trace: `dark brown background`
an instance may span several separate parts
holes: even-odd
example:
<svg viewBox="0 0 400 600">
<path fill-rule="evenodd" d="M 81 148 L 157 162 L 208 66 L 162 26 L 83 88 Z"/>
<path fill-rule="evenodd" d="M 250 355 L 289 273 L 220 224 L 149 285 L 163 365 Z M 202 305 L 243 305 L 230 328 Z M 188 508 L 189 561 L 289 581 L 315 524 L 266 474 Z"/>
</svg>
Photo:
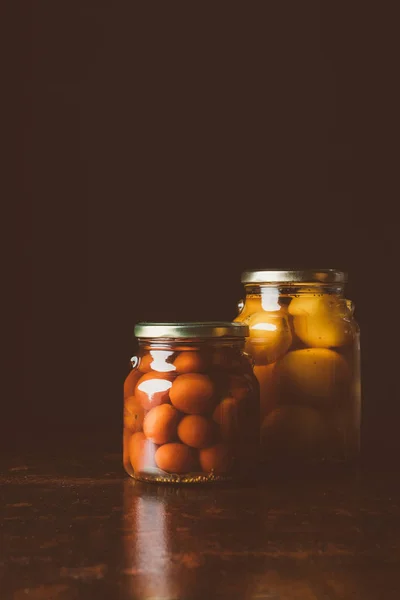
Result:
<svg viewBox="0 0 400 600">
<path fill-rule="evenodd" d="M 8 63 L 11 88 L 10 113 L 17 116 L 10 129 L 11 149 L 16 155 L 14 184 L 19 189 L 8 229 L 15 244 L 5 254 L 12 290 L 5 324 L 11 334 L 5 363 L 11 386 L 1 422 L 7 444 L 46 445 L 50 449 L 58 438 L 64 445 L 91 440 L 94 432 L 106 448 L 119 448 L 122 383 L 132 349 L 133 325 L 140 320 L 230 319 L 235 315 L 235 306 L 242 293 L 239 273 L 248 266 L 339 267 L 349 271 L 348 296 L 354 300 L 362 332 L 364 399 L 364 448 L 367 454 L 398 449 L 399 396 L 397 342 L 397 222 L 394 217 L 395 113 L 395 45 L 392 15 L 355 3 L 284 2 L 235 5 L 228 3 L 168 3 L 90 2 L 86 0 L 74 3 L 26 2 L 6 15 L 13 40 Z"/>
</svg>

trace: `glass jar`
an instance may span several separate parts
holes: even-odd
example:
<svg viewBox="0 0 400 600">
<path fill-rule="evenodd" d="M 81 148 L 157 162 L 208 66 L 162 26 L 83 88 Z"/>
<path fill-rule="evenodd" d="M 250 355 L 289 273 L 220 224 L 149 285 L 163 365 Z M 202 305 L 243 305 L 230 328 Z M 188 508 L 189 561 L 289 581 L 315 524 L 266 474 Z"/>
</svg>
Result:
<svg viewBox="0 0 400 600">
<path fill-rule="evenodd" d="M 247 271 L 241 274 L 247 297 L 238 306 L 240 312 L 235 321 L 248 324 L 250 334 L 246 342 L 246 350 L 254 360 L 254 370 L 260 386 L 261 460 L 270 464 L 329 461 L 334 462 L 352 461 L 359 454 L 361 397 L 359 328 L 353 316 L 354 305 L 344 297 L 345 273 L 331 269 L 314 271 Z"/>
<path fill-rule="evenodd" d="M 168 324 L 140 323 L 134 328 L 139 345 L 138 356 L 130 360 L 132 368 L 124 384 L 124 405 L 123 462 L 127 473 L 136 479 L 147 481 L 185 483 L 204 483 L 248 478 L 254 474 L 259 452 L 259 386 L 253 372 L 251 359 L 243 352 L 248 326 L 237 323 L 214 322 L 210 323 L 174 323 Z"/>
</svg>

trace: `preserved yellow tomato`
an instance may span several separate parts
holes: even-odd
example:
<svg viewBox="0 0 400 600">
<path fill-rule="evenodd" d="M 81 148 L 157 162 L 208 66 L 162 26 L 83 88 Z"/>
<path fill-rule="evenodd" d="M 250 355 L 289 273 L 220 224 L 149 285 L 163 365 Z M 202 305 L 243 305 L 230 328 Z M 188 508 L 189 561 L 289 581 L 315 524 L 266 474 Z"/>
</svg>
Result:
<svg viewBox="0 0 400 600">
<path fill-rule="evenodd" d="M 334 298 L 330 295 L 326 294 L 325 295 L 301 296 L 297 298 L 293 298 L 289 306 L 289 312 L 293 317 L 293 323 L 295 332 L 299 339 L 305 344 L 311 347 L 320 347 L 324 348 L 339 347 L 351 343 L 354 335 L 354 326 L 351 320 L 345 317 L 349 315 L 345 300 Z"/>
<path fill-rule="evenodd" d="M 274 371 L 274 375 L 279 402 L 286 404 L 302 404 L 322 408 L 338 404 L 347 399 L 348 388 L 350 373 L 345 359 L 335 351 L 323 348 L 308 348 L 290 352 L 277 362 Z"/>
<path fill-rule="evenodd" d="M 256 365 L 265 365 L 274 362 L 287 352 L 292 342 L 292 335 L 288 319 L 279 312 L 266 312 L 262 311 L 254 314 L 248 319 L 248 323 L 250 334 L 246 344 L 246 350 L 252 357 Z"/>
</svg>

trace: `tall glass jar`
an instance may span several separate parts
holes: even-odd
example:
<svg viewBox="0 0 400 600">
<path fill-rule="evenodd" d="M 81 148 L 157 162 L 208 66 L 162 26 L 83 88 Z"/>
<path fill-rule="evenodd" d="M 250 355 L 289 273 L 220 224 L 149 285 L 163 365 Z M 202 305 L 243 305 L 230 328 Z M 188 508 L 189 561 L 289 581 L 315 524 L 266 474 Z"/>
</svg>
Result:
<svg viewBox="0 0 400 600">
<path fill-rule="evenodd" d="M 251 359 L 243 352 L 248 326 L 237 323 L 214 322 L 210 323 L 172 323 L 168 324 L 142 323 L 134 327 L 140 351 L 131 361 L 132 368 L 124 384 L 124 406 L 123 461 L 126 472 L 137 480 L 182 483 L 203 483 L 243 479 L 254 474 L 259 456 L 259 386 L 252 370 Z"/>
<path fill-rule="evenodd" d="M 260 386 L 261 459 L 272 464 L 284 462 L 292 464 L 326 461 L 339 462 L 352 461 L 359 454 L 361 397 L 359 328 L 353 316 L 354 305 L 344 297 L 345 272 L 329 270 L 301 271 L 255 270 L 243 272 L 242 279 L 246 293 L 245 300 L 239 304 L 240 313 L 235 320 L 248 325 L 250 331 L 245 348 L 254 360 L 254 370 Z"/>
</svg>

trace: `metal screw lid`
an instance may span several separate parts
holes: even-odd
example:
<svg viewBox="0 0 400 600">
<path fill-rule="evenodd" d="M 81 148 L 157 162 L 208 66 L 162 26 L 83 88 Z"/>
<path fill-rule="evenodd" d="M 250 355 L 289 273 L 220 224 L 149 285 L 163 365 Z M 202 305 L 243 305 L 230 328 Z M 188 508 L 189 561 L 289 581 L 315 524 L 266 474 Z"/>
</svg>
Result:
<svg viewBox="0 0 400 600">
<path fill-rule="evenodd" d="M 346 283 L 347 279 L 347 274 L 342 271 L 334 269 L 311 269 L 301 270 L 255 269 L 243 271 L 241 278 L 241 282 L 245 284 L 258 283 L 315 283 Z"/>
<path fill-rule="evenodd" d="M 141 338 L 221 338 L 225 337 L 230 338 L 246 338 L 249 334 L 248 326 L 241 323 L 217 321 L 218 322 L 195 322 L 173 323 L 158 323 L 142 322 L 135 325 L 134 332 L 136 337 Z"/>
</svg>

